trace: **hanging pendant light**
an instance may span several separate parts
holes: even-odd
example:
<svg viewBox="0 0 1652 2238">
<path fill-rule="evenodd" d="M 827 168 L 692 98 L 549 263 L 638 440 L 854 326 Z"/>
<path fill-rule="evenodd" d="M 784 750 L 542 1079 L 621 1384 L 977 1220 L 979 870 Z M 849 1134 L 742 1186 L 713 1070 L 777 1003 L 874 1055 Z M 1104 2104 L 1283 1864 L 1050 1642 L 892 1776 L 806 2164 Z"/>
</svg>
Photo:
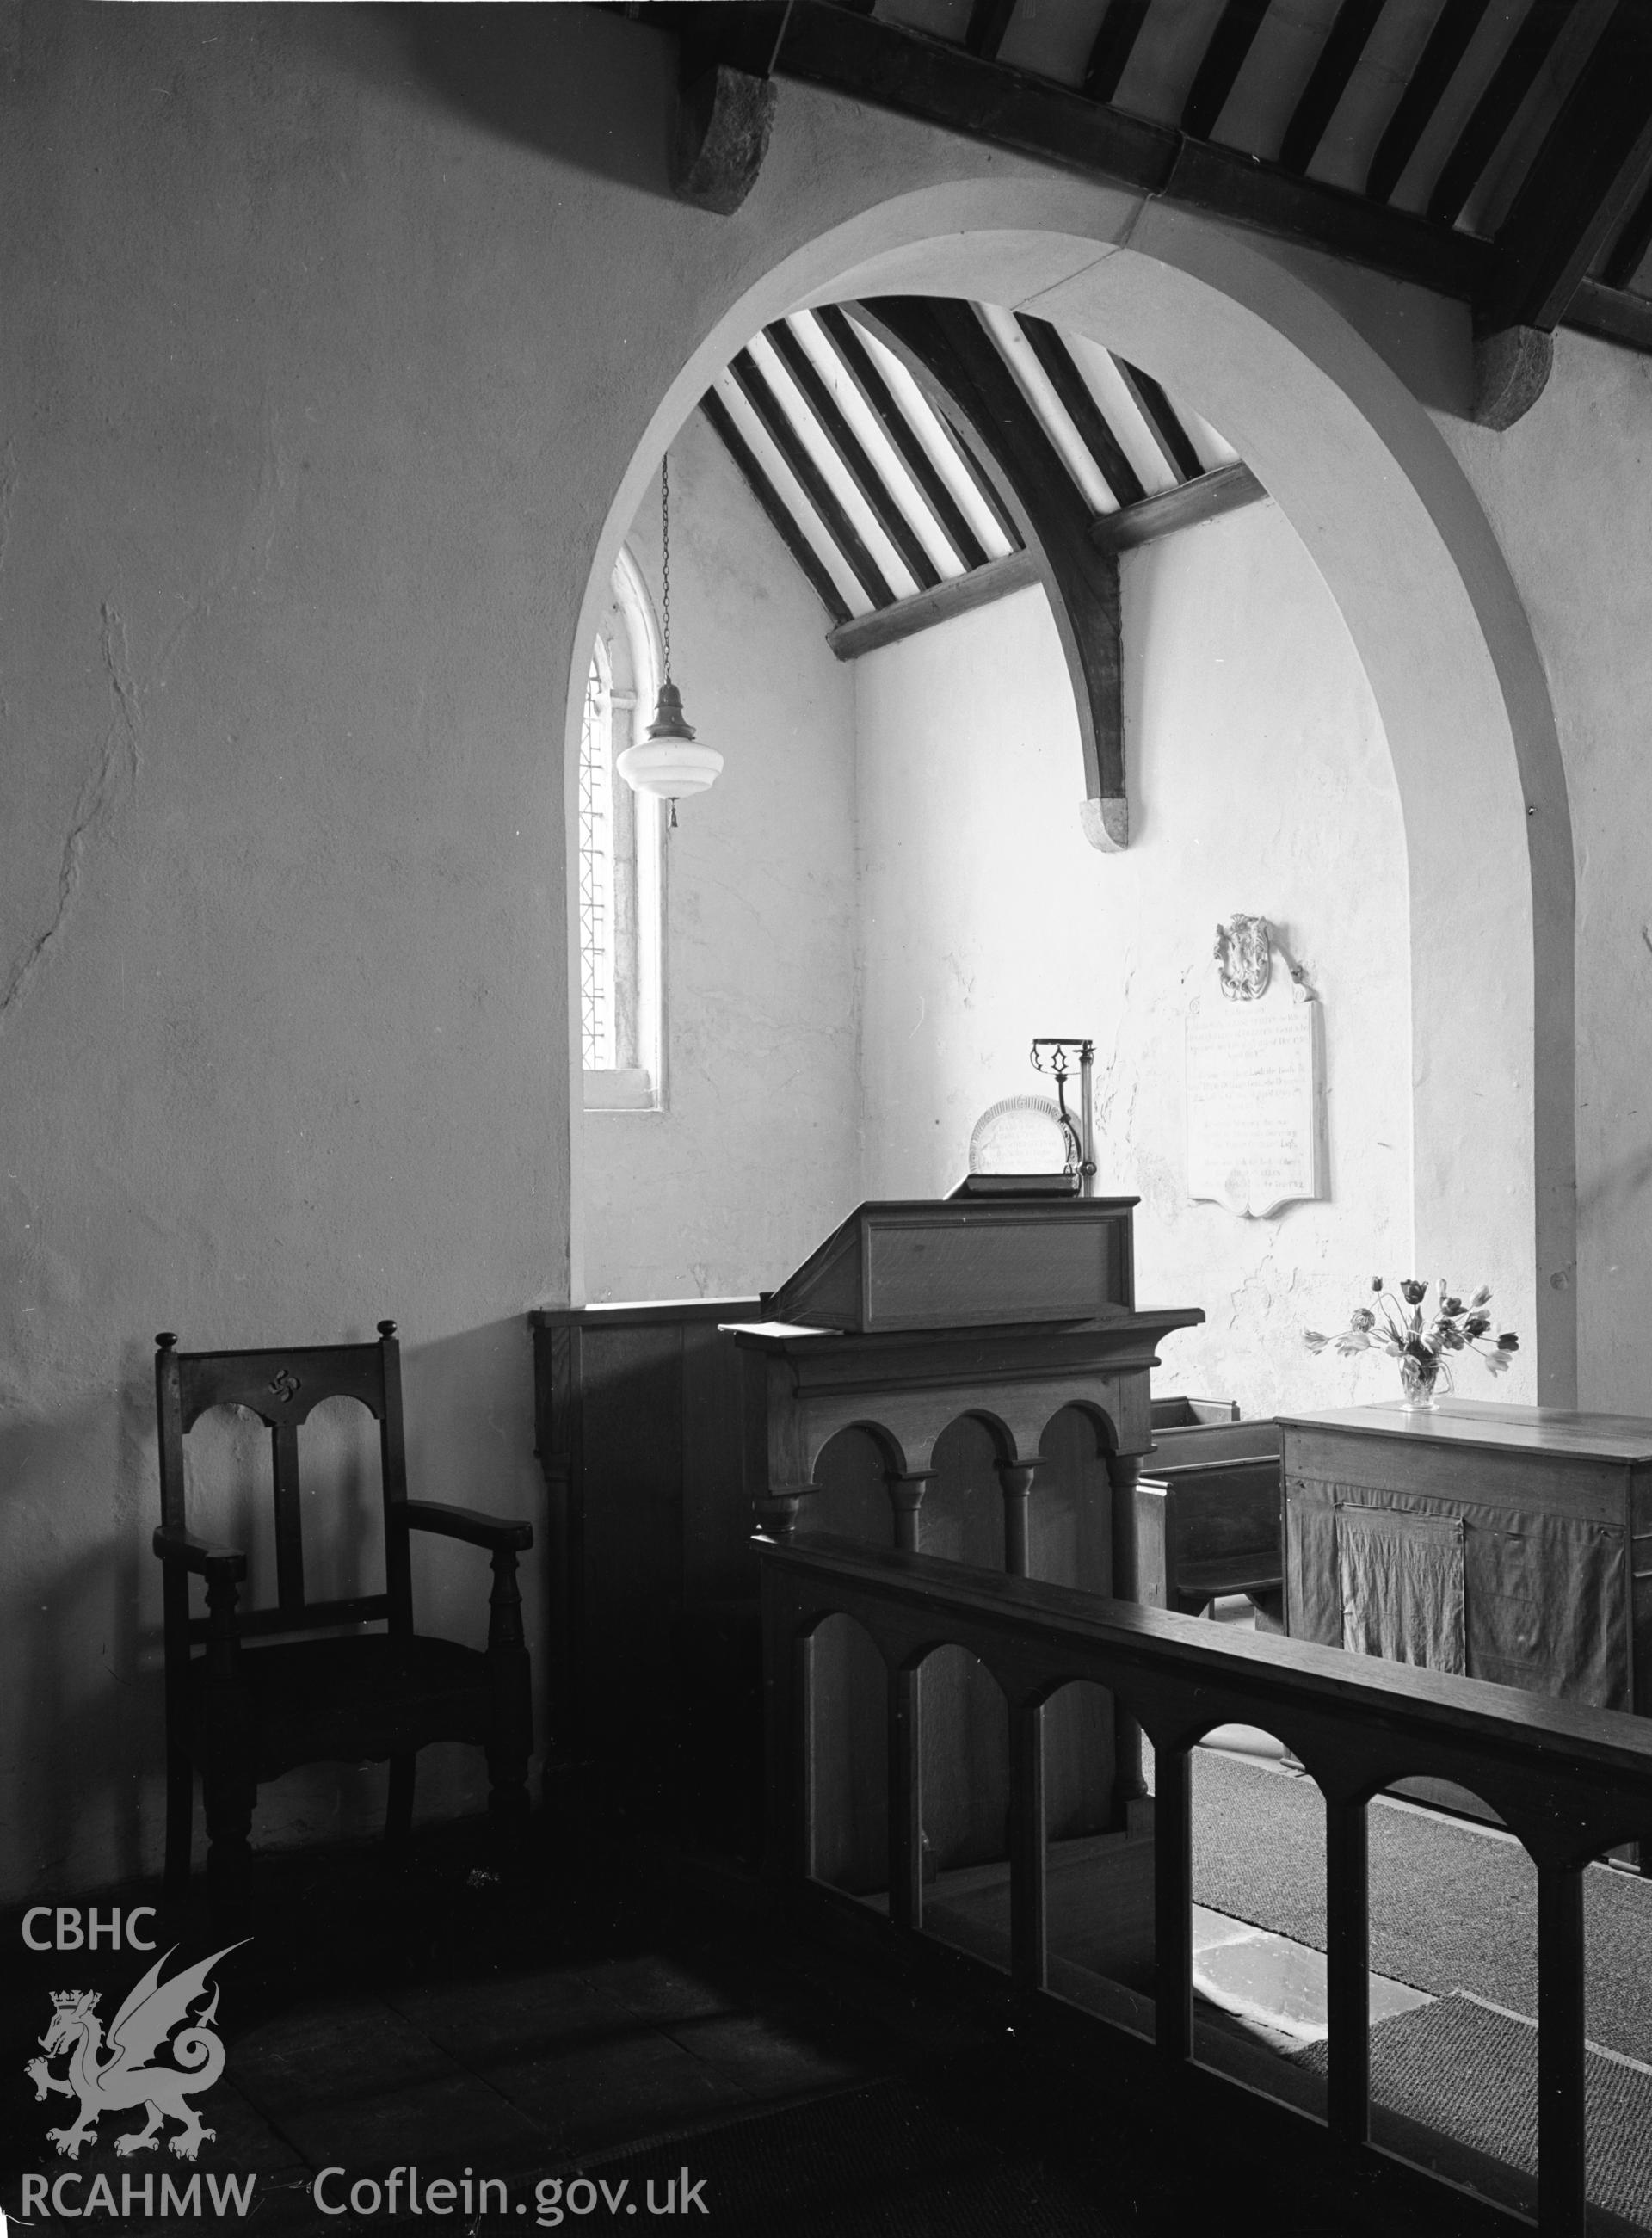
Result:
<svg viewBox="0 0 1652 2238">
<path fill-rule="evenodd" d="M 714 748 L 697 743 L 696 732 L 684 718 L 680 692 L 671 679 L 668 459 L 662 458 L 661 475 L 664 678 L 654 718 L 643 739 L 618 754 L 615 766 L 634 791 L 650 793 L 670 803 L 670 826 L 677 828 L 677 800 L 708 790 L 724 766 L 724 757 Z"/>
</svg>

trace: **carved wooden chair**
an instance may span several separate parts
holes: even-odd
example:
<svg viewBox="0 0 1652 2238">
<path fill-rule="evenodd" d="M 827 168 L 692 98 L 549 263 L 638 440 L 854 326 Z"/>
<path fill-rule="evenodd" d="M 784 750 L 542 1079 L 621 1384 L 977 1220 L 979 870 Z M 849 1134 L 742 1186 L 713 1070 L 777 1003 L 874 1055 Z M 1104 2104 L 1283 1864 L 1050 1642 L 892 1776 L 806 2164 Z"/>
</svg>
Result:
<svg viewBox="0 0 1652 2238">
<path fill-rule="evenodd" d="M 194 1774 L 202 1778 L 214 1893 L 233 1898 L 245 1890 L 251 1819 L 258 1784 L 303 1763 L 389 1759 L 388 1841 L 404 1840 L 411 1825 L 416 1750 L 437 1739 L 472 1742 L 486 1750 L 494 1821 L 508 1841 L 519 1840 L 527 1813 L 526 1774 L 532 1737 L 530 1673 L 516 1576 L 517 1555 L 532 1544 L 532 1525 L 406 1497 L 400 1355 L 393 1321 L 384 1321 L 378 1343 L 218 1353 L 179 1353 L 172 1333 L 157 1336 L 156 1387 L 162 1521 L 152 1541 L 162 1563 L 168 1773 L 165 1871 L 169 1890 L 179 1891 L 189 1876 Z M 359 1400 L 379 1421 L 384 1522 L 385 1591 L 329 1602 L 306 1599 L 298 1433 L 317 1404 L 340 1394 Z M 236 1604 L 248 1569 L 245 1553 L 192 1536 L 185 1520 L 184 1439 L 205 1412 L 221 1406 L 243 1407 L 268 1425 L 273 1449 L 276 1606 L 242 1610 Z M 409 1535 L 416 1529 L 490 1549 L 493 1575 L 488 1642 L 485 1652 L 413 1632 Z M 190 1613 L 190 1575 L 204 1579 L 206 1614 Z"/>
</svg>

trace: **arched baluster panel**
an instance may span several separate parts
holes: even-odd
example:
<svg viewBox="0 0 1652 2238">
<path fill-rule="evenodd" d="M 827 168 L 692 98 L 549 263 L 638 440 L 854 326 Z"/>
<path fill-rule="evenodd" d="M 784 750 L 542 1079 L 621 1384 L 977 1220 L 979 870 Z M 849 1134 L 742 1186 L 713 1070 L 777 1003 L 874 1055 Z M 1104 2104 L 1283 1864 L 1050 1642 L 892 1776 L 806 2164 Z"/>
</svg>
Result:
<svg viewBox="0 0 1652 2238">
<path fill-rule="evenodd" d="M 1326 2041 L 1330 2027 L 1327 1868 L 1332 1863 L 1326 1810 L 1318 1784 L 1292 1760 L 1290 1718 L 1271 1718 L 1261 1710 L 1223 1719 L 1187 1754 L 1191 1850 L 1189 1943 L 1195 2003 L 1193 2051 L 1198 2061 L 1317 2117 L 1326 2111 Z M 1155 1810 L 1166 1820 L 1166 1763 L 1154 1753 Z"/>
<path fill-rule="evenodd" d="M 1473 2168 L 1477 2187 L 1515 2211 L 1533 2215 L 1538 2206 L 1539 2109 L 1537 2024 L 1543 2003 L 1540 1876 L 1536 1862 L 1503 1819 L 1519 1806 L 1490 1778 L 1471 1789 L 1460 1778 L 1449 1787 L 1411 1762 L 1367 1805 L 1370 1974 L 1372 2003 L 1369 2045 L 1369 2135 L 1375 2144 L 1418 2162 Z M 1576 1960 L 1576 2010 L 1571 2063 L 1582 2083 L 1582 1936 L 1573 1950 L 1548 1952 L 1566 1973 Z M 1567 2185 L 1566 2163 L 1575 2155 L 1581 2170 L 1581 2118 L 1551 2169 L 1556 2186 Z M 1449 1811 L 1417 1799 L 1418 1793 L 1448 1795 L 1458 1809 Z M 1563 2054 L 1563 2024 L 1550 2049 Z"/>
<path fill-rule="evenodd" d="M 1100 1409 L 1073 1404 L 1061 1407 L 1042 1427 L 1038 1446 L 1039 1465 L 1029 1528 L 1029 1575 L 1052 1583 L 1071 1585 L 1094 1593 L 1109 1596 L 1113 1591 L 1112 1501 L 1108 1460 L 1114 1441 L 1111 1425 Z"/>
<path fill-rule="evenodd" d="M 1139 1798 L 1114 1811 L 1110 1791 L 1116 1701 L 1113 1691 L 1093 1680 L 1074 1678 L 1049 1688 L 1043 1707 L 1043 1844 L 1047 1988 L 1063 2000 L 1145 2036 L 1152 2035 L 1154 1978 L 1154 1841 L 1153 1805 Z M 1097 1777 L 1082 1785 L 1073 1775 L 1083 1767 L 1087 1746 Z"/>
<path fill-rule="evenodd" d="M 924 1926 L 926 1933 L 1007 1970 L 1010 1961 L 1010 1712 L 1004 1691 L 986 1664 L 961 1646 L 945 1645 L 922 1659 L 920 1760 Z"/>
<path fill-rule="evenodd" d="M 929 1461 L 933 1473 L 923 1501 L 922 1545 L 923 1553 L 1001 1573 L 1005 1569 L 1006 1543 L 1004 1497 L 998 1471 L 1007 1456 L 1004 1438 L 995 1426 L 973 1414 L 961 1414 L 948 1423 L 935 1440 Z"/>
<path fill-rule="evenodd" d="M 1110 1430 L 1100 1411 L 1068 1405 L 1045 1423 L 1040 1440 L 1040 1464 L 1029 1505 L 1029 1576 L 1105 1596 L 1113 1592 L 1113 1505 L 1107 1460 Z M 1115 1794 L 1116 1744 L 1114 1700 L 1106 1689 L 1094 1685 L 1063 1688 L 1050 1702 L 1044 1718 L 1045 1762 L 1051 1842 L 1067 1842 L 1102 1834 L 1124 1824 L 1125 1801 Z"/>
<path fill-rule="evenodd" d="M 824 1884 L 858 1897 L 886 1890 L 889 1884 L 889 1665 L 872 1632 L 848 1616 L 829 1616 L 816 1627 L 808 1645 L 811 1716 L 808 1763 L 812 1790 L 813 1875 Z"/>
<path fill-rule="evenodd" d="M 799 1502 L 796 1527 L 800 1538 L 828 1533 L 886 1547 L 895 1543 L 889 1480 L 904 1470 L 905 1460 L 898 1442 L 878 1422 L 868 1420 L 846 1427 L 828 1440 L 815 1460 L 812 1473 L 814 1489 Z"/>
</svg>

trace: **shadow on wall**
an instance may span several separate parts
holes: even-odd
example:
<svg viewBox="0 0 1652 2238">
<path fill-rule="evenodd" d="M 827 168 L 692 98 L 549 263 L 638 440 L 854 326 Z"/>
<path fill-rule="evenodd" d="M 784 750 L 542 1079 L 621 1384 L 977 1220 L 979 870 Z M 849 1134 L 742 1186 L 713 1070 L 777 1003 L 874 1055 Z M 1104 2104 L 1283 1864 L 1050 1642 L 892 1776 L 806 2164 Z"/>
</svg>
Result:
<svg viewBox="0 0 1652 2238">
<path fill-rule="evenodd" d="M 1652 1145 L 1648 1145 L 1605 1165 L 1578 1191 L 1577 1213 L 1580 1225 L 1600 1223 L 1603 1225 L 1625 1215 L 1652 1183 Z"/>
<path fill-rule="evenodd" d="M 0 1431 L 12 1649 L 6 1882 L 16 1893 L 55 1893 L 157 1872 L 162 1840 L 165 1751 L 160 1567 L 149 1542 L 159 1517 L 152 1347 L 135 1338 L 122 1349 L 118 1390 L 102 1405 Z M 410 1348 L 404 1357 L 410 1494 L 533 1520 L 537 1546 L 519 1573 L 537 1683 L 545 1664 L 541 1583 L 542 1501 L 533 1452 L 531 1355 L 524 1321 L 516 1315 Z M 376 1437 L 361 1410 L 340 1400 L 338 1420 L 318 1427 L 334 1481 L 306 1479 L 306 1585 L 316 1598 L 382 1586 Z M 247 1548 L 250 1565 L 246 1606 L 274 1599 L 268 1437 L 254 1418 L 225 1413 L 209 1419 L 208 1460 L 190 1474 L 190 1526 Z M 263 1789 L 254 1823 L 254 1844 L 277 1846 L 372 1835 L 383 1825 L 385 1767 L 339 1764 L 301 1768 Z M 416 1623 L 473 1646 L 485 1645 L 492 1575 L 486 1551 L 417 1533 L 413 1551 Z M 488 1784 L 480 1751 L 452 1745 L 421 1754 L 417 1805 L 420 1818 L 444 1818 L 485 1808 Z M 90 1476 L 109 1480 L 107 1528 L 96 1545 L 56 1559 L 57 1488 Z M 195 1863 L 205 1857 L 198 1797 Z"/>
<path fill-rule="evenodd" d="M 142 1870 L 144 1773 L 163 1761 L 157 1592 L 147 1623 L 142 1612 L 141 1514 L 147 1497 L 159 1513 L 154 1472 L 154 1398 L 149 1349 L 135 1339 L 122 1352 L 119 1387 L 111 1402 L 48 1422 L 37 1421 L 0 1432 L 0 1483 L 8 1489 L 12 1606 L 21 1729 L 14 1740 L 20 1772 L 12 1787 L 14 1869 L 32 1885 L 55 1886 L 81 1869 L 91 1818 L 99 1822 L 92 1838 L 114 1880 Z M 112 1446 L 111 1527 L 104 1541 L 62 1564 L 29 1575 L 27 1509 L 88 1468 L 109 1465 Z M 54 1533 L 50 1514 L 38 1520 L 36 1546 L 49 1559 Z"/>
<path fill-rule="evenodd" d="M 586 8 L 444 8 L 405 4 L 373 9 L 295 9 L 283 12 L 279 35 L 317 66 L 380 86 L 417 89 L 431 103 L 503 142 L 554 156 L 558 164 L 653 193 L 668 193 L 669 135 L 675 120 L 677 43 L 638 24 L 605 20 Z M 624 89 L 607 108 L 590 98 L 592 83 L 623 80 Z M 651 70 L 656 78 L 651 98 L 642 92 Z"/>
</svg>

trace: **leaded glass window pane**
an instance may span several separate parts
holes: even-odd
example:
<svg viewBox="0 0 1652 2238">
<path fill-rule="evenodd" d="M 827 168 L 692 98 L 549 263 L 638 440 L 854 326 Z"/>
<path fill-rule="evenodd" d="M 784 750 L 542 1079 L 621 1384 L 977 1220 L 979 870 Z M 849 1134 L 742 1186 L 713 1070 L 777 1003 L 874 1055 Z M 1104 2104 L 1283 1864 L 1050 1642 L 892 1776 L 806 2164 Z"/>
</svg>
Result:
<svg viewBox="0 0 1652 2238">
<path fill-rule="evenodd" d="M 611 717 L 607 665 L 598 640 L 587 679 L 581 732 L 578 804 L 579 904 L 582 977 L 583 1067 L 587 1070 L 607 1069 L 615 1066 L 615 961 L 614 826 L 610 732 Z"/>
</svg>

